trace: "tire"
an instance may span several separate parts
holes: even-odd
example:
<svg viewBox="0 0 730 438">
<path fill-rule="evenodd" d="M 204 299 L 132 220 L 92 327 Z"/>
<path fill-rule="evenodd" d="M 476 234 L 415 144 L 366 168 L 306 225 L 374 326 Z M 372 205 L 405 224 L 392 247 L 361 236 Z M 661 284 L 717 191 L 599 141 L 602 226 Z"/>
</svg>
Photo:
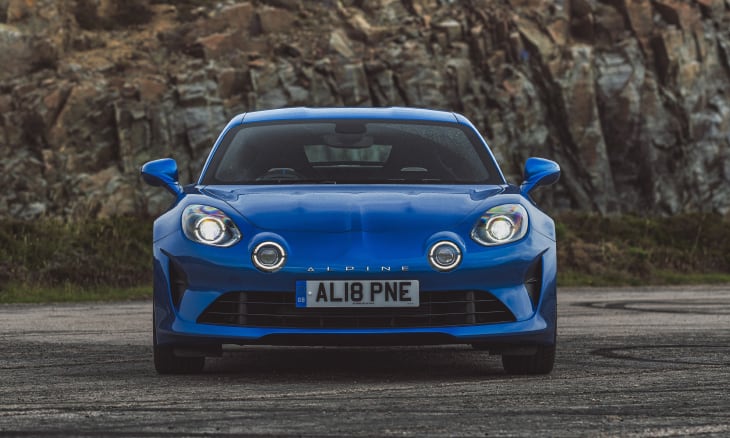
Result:
<svg viewBox="0 0 730 438">
<path fill-rule="evenodd" d="M 537 352 L 532 355 L 524 355 L 520 356 L 514 355 L 502 355 L 502 362 L 504 369 L 507 374 L 527 375 L 548 374 L 552 371 L 554 365 L 556 349 L 555 345 L 550 346 L 538 346 Z"/>
<path fill-rule="evenodd" d="M 166 346 L 158 346 L 156 336 L 156 324 L 153 317 L 153 349 L 154 365 L 158 374 L 196 374 L 202 372 L 205 362 L 205 357 L 180 357 L 175 355 L 172 347 Z"/>
<path fill-rule="evenodd" d="M 154 363 L 156 371 L 160 374 L 196 374 L 202 372 L 205 362 L 205 357 L 182 357 L 176 356 L 171 348 L 167 347 L 161 347 L 154 345 Z"/>
<path fill-rule="evenodd" d="M 490 349 L 490 345 L 486 343 L 472 343 L 471 346 L 474 350 L 483 351 L 489 351 Z"/>
</svg>

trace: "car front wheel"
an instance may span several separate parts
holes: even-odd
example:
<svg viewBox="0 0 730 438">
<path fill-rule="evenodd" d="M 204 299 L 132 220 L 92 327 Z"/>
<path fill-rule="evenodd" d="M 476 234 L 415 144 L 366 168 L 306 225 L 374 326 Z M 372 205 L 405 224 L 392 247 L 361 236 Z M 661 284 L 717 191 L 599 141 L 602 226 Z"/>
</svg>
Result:
<svg viewBox="0 0 730 438">
<path fill-rule="evenodd" d="M 175 355 L 171 348 L 167 347 L 154 346 L 154 363 L 156 371 L 160 374 L 191 374 L 200 373 L 204 367 L 205 357 L 180 357 Z"/>
<path fill-rule="evenodd" d="M 552 370 L 554 365 L 556 349 L 555 345 L 549 346 L 544 346 L 540 345 L 537 349 L 536 353 L 532 355 L 502 355 L 502 362 L 505 372 L 509 374 L 549 374 Z"/>
<path fill-rule="evenodd" d="M 205 362 L 205 357 L 184 357 L 176 356 L 172 347 L 166 346 L 161 346 L 157 344 L 156 329 L 156 324 L 153 316 L 153 350 L 154 364 L 156 371 L 160 374 L 191 374 L 200 373 L 203 369 Z"/>
</svg>

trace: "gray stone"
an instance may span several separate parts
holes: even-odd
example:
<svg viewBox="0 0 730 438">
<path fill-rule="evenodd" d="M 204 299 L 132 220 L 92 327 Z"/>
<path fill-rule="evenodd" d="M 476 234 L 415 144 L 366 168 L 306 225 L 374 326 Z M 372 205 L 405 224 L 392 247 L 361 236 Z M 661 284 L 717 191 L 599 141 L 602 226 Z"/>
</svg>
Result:
<svg viewBox="0 0 730 438">
<path fill-rule="evenodd" d="M 556 3 L 534 0 L 451 2 L 432 0 L 379 0 L 308 2 L 284 0 L 228 2 L 177 15 L 169 6 L 152 6 L 149 24 L 135 28 L 115 24 L 115 31 L 80 29 L 74 0 L 48 1 L 0 0 L 6 20 L 0 27 L 0 184 L 11 189 L 0 195 L 0 215 L 86 217 L 160 213 L 171 202 L 166 192 L 143 186 L 136 172 L 146 160 L 170 156 L 178 160 L 182 182 L 193 182 L 221 128 L 235 113 L 288 106 L 400 105 L 440 108 L 464 113 L 484 133 L 510 182 L 519 183 L 525 159 L 531 155 L 556 159 L 565 171 L 558 185 L 537 195 L 538 202 L 550 210 L 571 209 L 609 213 L 623 212 L 668 214 L 697 211 L 730 212 L 730 5 L 724 0 L 619 0 L 613 1 L 573 0 Z M 95 13 L 108 19 L 118 13 L 118 4 L 95 0 Z"/>
<path fill-rule="evenodd" d="M 330 35 L 329 44 L 331 49 L 345 58 L 350 59 L 355 57 L 354 51 L 352 49 L 352 44 L 346 34 L 341 30 L 334 30 Z"/>
</svg>

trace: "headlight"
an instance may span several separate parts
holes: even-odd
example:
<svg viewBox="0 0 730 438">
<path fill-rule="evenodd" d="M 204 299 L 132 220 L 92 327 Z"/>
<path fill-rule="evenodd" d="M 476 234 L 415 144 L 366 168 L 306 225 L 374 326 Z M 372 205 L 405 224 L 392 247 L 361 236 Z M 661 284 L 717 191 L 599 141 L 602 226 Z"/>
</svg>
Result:
<svg viewBox="0 0 730 438">
<path fill-rule="evenodd" d="M 217 208 L 203 205 L 191 205 L 185 208 L 182 217 L 182 226 L 185 236 L 192 241 L 213 246 L 224 247 L 229 247 L 241 240 L 241 234 L 235 224 L 227 215 Z"/>
<path fill-rule="evenodd" d="M 483 245 L 490 246 L 499 245 L 516 241 L 524 237 L 528 228 L 528 216 L 525 208 L 518 204 L 506 204 L 491 208 L 485 213 L 482 216 L 475 226 L 471 234 L 472 238 L 479 243 Z"/>
</svg>

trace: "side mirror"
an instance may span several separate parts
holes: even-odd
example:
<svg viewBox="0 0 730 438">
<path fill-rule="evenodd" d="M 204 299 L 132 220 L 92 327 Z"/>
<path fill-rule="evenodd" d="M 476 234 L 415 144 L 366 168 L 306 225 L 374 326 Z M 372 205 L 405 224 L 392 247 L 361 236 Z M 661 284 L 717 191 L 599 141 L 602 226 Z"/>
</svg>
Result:
<svg viewBox="0 0 730 438">
<path fill-rule="evenodd" d="M 180 196 L 183 192 L 182 188 L 178 181 L 178 169 L 175 159 L 166 158 L 148 162 L 142 166 L 141 173 L 143 180 L 148 184 L 154 186 L 162 186 L 176 196 Z"/>
<path fill-rule="evenodd" d="M 553 184 L 559 180 L 561 171 L 559 166 L 556 162 L 545 159 L 532 157 L 527 159 L 525 166 L 525 179 L 520 188 L 523 195 L 528 195 L 530 191 L 539 186 L 545 186 Z"/>
</svg>

